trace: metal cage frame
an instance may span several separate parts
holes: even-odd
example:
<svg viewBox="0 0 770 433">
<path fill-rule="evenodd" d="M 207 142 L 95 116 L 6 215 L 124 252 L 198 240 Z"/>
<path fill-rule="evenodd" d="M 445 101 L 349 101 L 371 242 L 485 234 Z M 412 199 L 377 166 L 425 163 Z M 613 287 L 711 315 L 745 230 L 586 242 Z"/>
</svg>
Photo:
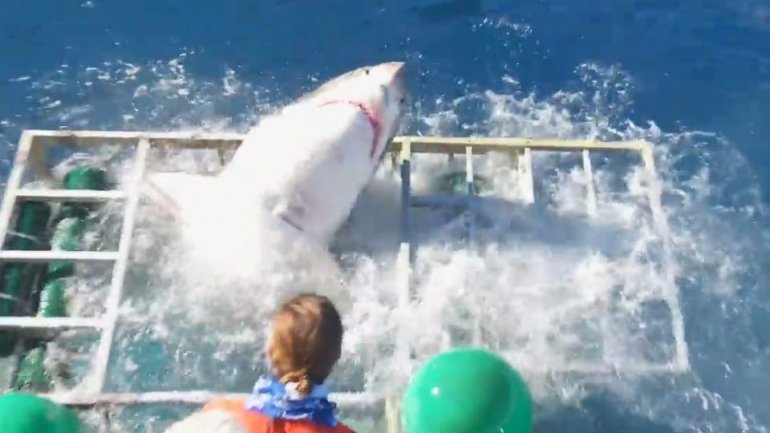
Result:
<svg viewBox="0 0 770 433">
<path fill-rule="evenodd" d="M 244 395 L 216 393 L 207 391 L 120 393 L 104 393 L 108 365 L 118 317 L 142 182 L 145 175 L 149 150 L 154 146 L 219 149 L 223 159 L 223 149 L 238 147 L 245 135 L 234 133 L 89 131 L 64 131 L 26 130 L 21 134 L 14 165 L 9 176 L 0 211 L 0 239 L 5 239 L 17 204 L 25 200 L 52 201 L 70 200 L 100 202 L 122 200 L 125 204 L 119 243 L 117 251 L 38 251 L 0 250 L 0 262 L 46 262 L 58 260 L 113 263 L 112 277 L 106 299 L 104 316 L 97 318 L 76 318 L 0 317 L 0 329 L 19 331 L 59 331 L 69 329 L 95 329 L 101 333 L 92 366 L 91 379 L 84 390 L 45 395 L 58 403 L 82 408 L 137 404 L 178 403 L 201 404 L 213 398 Z M 595 215 L 597 203 L 590 157 L 590 152 L 631 152 L 639 155 L 647 174 L 649 204 L 655 227 L 663 237 L 663 255 L 671 256 L 667 222 L 661 206 L 661 191 L 655 169 L 652 145 L 644 141 L 607 142 L 545 139 L 471 137 L 467 138 L 400 136 L 394 139 L 390 149 L 394 167 L 400 167 L 402 208 L 401 221 L 401 241 L 397 259 L 399 303 L 408 303 L 412 298 L 412 267 L 415 253 L 410 231 L 410 209 L 419 206 L 439 206 L 460 200 L 464 197 L 421 197 L 412 194 L 410 179 L 412 158 L 414 154 L 428 153 L 466 156 L 466 180 L 469 194 L 473 194 L 473 155 L 497 151 L 506 152 L 515 156 L 514 169 L 518 171 L 524 190 L 524 201 L 532 204 L 535 200 L 532 173 L 532 151 L 576 151 L 582 153 L 582 165 L 586 177 L 588 215 Z M 51 172 L 44 159 L 44 149 L 49 146 L 92 147 L 103 144 L 118 144 L 135 147 L 135 163 L 127 189 L 103 191 L 91 190 L 32 189 L 21 188 L 24 174 L 29 167 L 41 178 L 51 177 Z M 643 372 L 672 373 L 688 371 L 690 367 L 684 333 L 684 326 L 673 269 L 664 268 L 667 287 L 663 296 L 671 311 L 675 356 L 669 363 L 652 366 L 638 365 Z M 342 406 L 370 405 L 385 400 L 389 431 L 398 431 L 398 409 L 394 399 L 363 393 L 339 393 L 330 396 Z M 584 365 L 570 369 L 577 372 L 602 373 L 613 371 L 613 367 Z M 624 366 L 623 370 L 635 370 L 635 366 Z"/>
</svg>

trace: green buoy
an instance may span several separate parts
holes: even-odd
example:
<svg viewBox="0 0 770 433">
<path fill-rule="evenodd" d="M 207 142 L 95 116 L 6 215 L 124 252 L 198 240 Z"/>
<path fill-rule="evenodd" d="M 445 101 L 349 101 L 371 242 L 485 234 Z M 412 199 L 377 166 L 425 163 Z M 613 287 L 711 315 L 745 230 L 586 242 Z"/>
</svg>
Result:
<svg viewBox="0 0 770 433">
<path fill-rule="evenodd" d="M 518 373 L 502 358 L 488 351 L 479 349 L 459 349 L 443 353 L 432 358 L 422 366 L 411 380 L 402 402 L 402 420 L 406 433 L 530 433 L 532 422 L 532 399 L 527 385 Z"/>
<path fill-rule="evenodd" d="M 31 394 L 19 393 L 11 393 L 0 396 L 0 432 L 5 433 L 82 433 L 81 424 L 76 414 L 68 408 L 57 404 L 51 401 Z"/>
<path fill-rule="evenodd" d="M 46 265 L 26 263 L 5 263 L 0 266 L 0 308 L 0 316 L 13 316 L 21 314 L 29 314 L 32 307 L 29 302 L 35 282 L 44 270 Z M 48 241 L 46 237 L 52 210 L 48 204 L 37 202 L 22 202 L 19 207 L 19 213 L 12 231 L 8 237 L 7 248 L 14 250 L 43 250 L 47 248 Z M 0 335 L 0 357 L 10 356 L 14 351 L 18 340 L 18 335 L 12 332 L 2 331 Z"/>
<path fill-rule="evenodd" d="M 468 184 L 466 171 L 462 170 L 458 170 L 442 176 L 440 183 L 440 188 L 443 193 L 451 195 L 460 195 L 468 193 Z M 477 194 L 488 188 L 490 182 L 485 178 L 475 174 L 472 182 L 473 188 L 473 193 Z"/>
<path fill-rule="evenodd" d="M 73 262 L 51 262 L 47 266 L 38 297 L 37 317 L 67 317 L 67 288 L 69 283 L 67 279 L 75 274 L 75 266 Z M 80 249 L 86 228 L 86 219 L 95 206 L 91 203 L 64 202 L 53 225 L 53 232 L 50 239 L 51 247 L 58 250 L 73 251 Z M 51 386 L 51 378 L 45 366 L 45 340 L 32 343 L 32 348 L 22 358 L 13 384 L 16 389 L 25 390 L 48 391 Z M 96 190 L 105 190 L 108 184 L 106 172 L 99 168 L 87 165 L 74 168 L 65 175 L 63 183 L 64 189 L 75 190 L 83 189 Z"/>
</svg>

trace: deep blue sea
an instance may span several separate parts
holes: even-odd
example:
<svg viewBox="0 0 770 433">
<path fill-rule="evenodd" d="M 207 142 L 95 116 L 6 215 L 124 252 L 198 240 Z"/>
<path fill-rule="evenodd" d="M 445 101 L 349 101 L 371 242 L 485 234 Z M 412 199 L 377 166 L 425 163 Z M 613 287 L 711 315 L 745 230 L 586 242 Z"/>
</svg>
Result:
<svg viewBox="0 0 770 433">
<path fill-rule="evenodd" d="M 0 22 L 0 186 L 7 173 L 21 129 L 174 129 L 192 127 L 241 130 L 265 108 L 285 102 L 329 77 L 364 64 L 403 59 L 409 63 L 414 114 L 408 126 L 409 133 L 430 133 L 429 124 L 420 120 L 422 115 L 455 110 L 454 136 L 482 131 L 488 117 L 474 103 L 451 103 L 470 94 L 506 95 L 517 101 L 516 126 L 507 132 L 578 138 L 644 137 L 654 142 L 667 191 L 665 203 L 677 247 L 681 294 L 693 372 L 688 377 L 659 380 L 625 394 L 616 388 L 593 391 L 579 401 L 550 408 L 537 416 L 534 432 L 651 433 L 688 432 L 768 432 L 770 423 L 770 290 L 765 281 L 770 275 L 770 147 L 770 0 L 515 0 L 223 0 L 80 0 L 38 1 L 4 0 Z M 567 124 L 540 122 L 543 111 L 559 111 Z"/>
</svg>

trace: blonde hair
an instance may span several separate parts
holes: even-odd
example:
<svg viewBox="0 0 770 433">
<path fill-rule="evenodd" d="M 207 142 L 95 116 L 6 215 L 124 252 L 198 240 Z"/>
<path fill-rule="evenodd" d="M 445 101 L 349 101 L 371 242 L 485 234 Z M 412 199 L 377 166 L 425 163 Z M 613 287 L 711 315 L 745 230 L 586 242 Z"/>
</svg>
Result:
<svg viewBox="0 0 770 433">
<path fill-rule="evenodd" d="M 302 294 L 292 298 L 283 304 L 272 318 L 270 339 L 267 349 L 267 356 L 272 366 L 274 373 L 282 383 L 297 383 L 297 391 L 303 395 L 309 395 L 314 385 L 323 383 L 329 375 L 340 356 L 343 331 L 340 315 L 331 301 L 323 296 L 312 294 Z"/>
</svg>

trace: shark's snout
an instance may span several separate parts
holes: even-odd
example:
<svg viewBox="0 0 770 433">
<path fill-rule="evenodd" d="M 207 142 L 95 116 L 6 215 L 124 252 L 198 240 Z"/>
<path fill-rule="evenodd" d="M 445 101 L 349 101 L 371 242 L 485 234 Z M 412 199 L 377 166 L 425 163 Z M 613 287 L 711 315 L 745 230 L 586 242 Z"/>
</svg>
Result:
<svg viewBox="0 0 770 433">
<path fill-rule="evenodd" d="M 390 62 L 382 65 L 383 69 L 390 77 L 390 84 L 402 95 L 404 95 L 406 90 L 405 76 L 405 72 L 406 66 L 405 62 Z"/>
<path fill-rule="evenodd" d="M 405 67 L 405 62 L 389 62 L 382 65 L 383 69 L 394 76 L 394 77 L 398 77 L 402 74 Z"/>
</svg>

